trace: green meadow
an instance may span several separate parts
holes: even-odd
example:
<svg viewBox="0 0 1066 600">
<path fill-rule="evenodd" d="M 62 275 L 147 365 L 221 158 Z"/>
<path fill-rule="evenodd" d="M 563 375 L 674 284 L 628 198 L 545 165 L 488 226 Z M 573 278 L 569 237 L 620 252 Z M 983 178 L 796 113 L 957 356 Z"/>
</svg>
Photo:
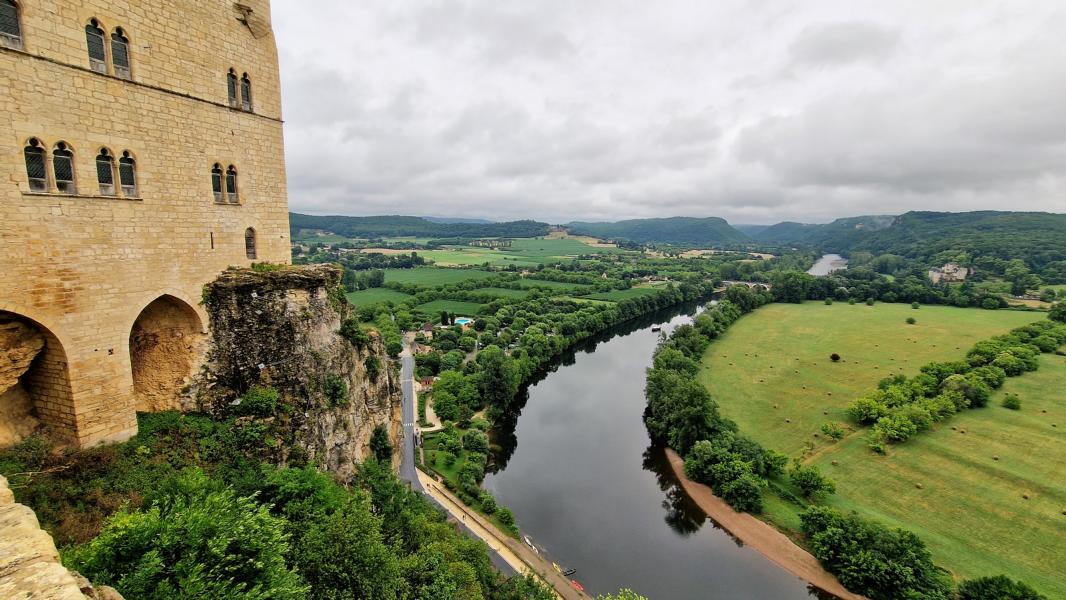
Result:
<svg viewBox="0 0 1066 600">
<path fill-rule="evenodd" d="M 452 300 L 436 300 L 417 306 L 416 309 L 432 316 L 438 316 L 441 311 L 446 311 L 453 315 L 466 316 L 471 317 L 476 315 L 483 305 L 477 303 Z"/>
<path fill-rule="evenodd" d="M 387 288 L 373 288 L 354 292 L 346 293 L 347 300 L 352 304 L 358 306 L 363 306 L 380 304 L 391 301 L 392 303 L 397 304 L 411 297 L 410 295 Z"/>
<path fill-rule="evenodd" d="M 902 304 L 859 305 L 808 303 L 801 305 L 771 304 L 741 319 L 706 351 L 700 376 L 727 417 L 736 420 L 742 432 L 769 447 L 816 465 L 837 483 L 837 492 L 826 504 L 914 532 L 928 544 L 936 562 L 960 578 L 1002 573 L 1029 582 L 1050 597 L 1066 597 L 1066 578 L 1061 577 L 1066 559 L 1066 468 L 1066 358 L 1044 354 L 1040 370 L 1008 380 L 986 408 L 965 411 L 902 444 L 890 446 L 886 457 L 875 454 L 866 446 L 865 431 L 848 425 L 845 438 L 834 443 L 818 431 L 823 422 L 848 423 L 843 411 L 851 400 L 875 388 L 879 380 L 895 372 L 914 376 L 925 362 L 960 359 L 975 342 L 1046 317 L 1046 313 L 927 307 L 916 310 Z M 764 516 L 784 529 L 798 529 L 800 506 L 768 493 Z M 1004 393 L 1015 392 L 1022 398 L 1022 410 L 1012 411 L 999 406 Z M 843 359 L 835 364 L 828 356 L 838 352 Z M 915 317 L 917 324 L 906 325 L 907 317 Z"/>
<path fill-rule="evenodd" d="M 468 269 L 455 269 L 428 267 L 420 267 L 412 269 L 385 269 L 385 279 L 387 283 L 392 282 L 432 287 L 475 279 L 482 279 L 491 277 L 495 274 L 487 271 Z"/>
</svg>

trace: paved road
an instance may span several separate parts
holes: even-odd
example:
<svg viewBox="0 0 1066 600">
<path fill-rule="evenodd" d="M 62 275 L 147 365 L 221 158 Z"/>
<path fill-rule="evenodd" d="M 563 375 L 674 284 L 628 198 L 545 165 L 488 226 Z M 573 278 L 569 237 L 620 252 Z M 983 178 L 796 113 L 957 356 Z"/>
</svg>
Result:
<svg viewBox="0 0 1066 600">
<path fill-rule="evenodd" d="M 401 384 L 403 395 L 402 415 L 403 423 L 403 446 L 401 454 L 400 478 L 409 483 L 414 490 L 423 491 L 417 473 L 414 456 L 415 450 L 415 428 L 417 424 L 416 408 L 415 404 L 416 400 L 413 385 L 413 381 L 415 361 L 411 353 L 411 347 L 410 340 L 405 336 L 404 349 L 400 356 L 401 364 Z"/>
<path fill-rule="evenodd" d="M 424 497 L 453 518 L 467 536 L 487 542 L 488 540 L 479 535 L 462 522 L 462 515 L 458 515 L 425 490 L 419 477 L 419 473 L 415 464 L 415 433 L 417 425 L 416 399 L 414 391 L 413 381 L 415 362 L 411 352 L 412 333 L 404 337 L 404 349 L 400 356 L 401 366 L 401 384 L 403 395 L 402 413 L 403 425 L 403 439 L 399 475 L 401 480 L 407 482 L 413 490 L 424 493 Z M 489 554 L 492 563 L 503 573 L 509 576 L 517 573 L 514 567 L 490 546 Z"/>
</svg>

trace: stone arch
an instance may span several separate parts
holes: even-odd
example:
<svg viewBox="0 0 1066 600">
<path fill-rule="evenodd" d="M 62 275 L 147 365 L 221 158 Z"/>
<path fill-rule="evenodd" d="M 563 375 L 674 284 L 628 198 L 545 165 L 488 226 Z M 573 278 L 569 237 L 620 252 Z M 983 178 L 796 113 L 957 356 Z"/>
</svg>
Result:
<svg viewBox="0 0 1066 600">
<path fill-rule="evenodd" d="M 58 337 L 46 326 L 20 313 L 0 310 L 0 446 L 10 445 L 34 433 L 42 426 L 47 426 L 55 437 L 63 441 L 75 440 L 75 413 L 66 352 Z"/>
<path fill-rule="evenodd" d="M 131 328 L 129 343 L 130 359 L 137 410 L 143 412 L 182 409 L 182 393 L 187 389 L 195 371 L 202 361 L 206 338 L 201 319 L 197 311 L 185 301 L 171 294 L 164 294 L 149 303 L 140 313 Z"/>
</svg>

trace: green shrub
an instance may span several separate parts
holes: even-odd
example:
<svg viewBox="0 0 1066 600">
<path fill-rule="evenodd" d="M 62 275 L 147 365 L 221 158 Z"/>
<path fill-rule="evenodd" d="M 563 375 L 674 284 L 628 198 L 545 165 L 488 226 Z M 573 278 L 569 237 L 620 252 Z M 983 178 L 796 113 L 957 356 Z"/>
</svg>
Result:
<svg viewBox="0 0 1066 600">
<path fill-rule="evenodd" d="M 373 430 L 370 441 L 370 448 L 372 453 L 377 460 L 382 463 L 387 464 L 391 463 L 393 448 L 386 427 L 381 424 L 377 424 Z"/>
<path fill-rule="evenodd" d="M 911 307 L 912 309 L 917 310 L 920 308 L 920 304 L 917 302 L 912 302 Z"/>
<path fill-rule="evenodd" d="M 809 500 L 819 500 L 828 495 L 835 493 L 835 484 L 828 478 L 822 475 L 819 469 L 815 466 L 805 467 L 797 463 L 793 469 L 789 472 L 790 481 L 800 489 L 803 496 Z"/>
<path fill-rule="evenodd" d="M 284 531 L 284 521 L 272 515 L 252 498 L 236 496 L 232 489 L 222 488 L 198 470 L 191 470 L 169 485 L 165 494 L 157 498 L 147 510 L 135 512 L 121 511 L 109 518 L 99 536 L 84 546 L 77 547 L 64 554 L 65 563 L 95 582 L 113 586 L 127 598 L 168 600 L 174 598 L 228 598 L 252 600 L 304 598 L 307 590 L 296 573 L 286 566 L 285 557 L 289 550 L 288 537 Z"/>
<path fill-rule="evenodd" d="M 377 356 L 371 355 L 364 360 L 364 367 L 368 377 L 372 382 L 376 382 L 381 372 L 381 361 Z"/>
<path fill-rule="evenodd" d="M 824 300 L 824 304 L 828 306 L 833 304 L 833 300 L 831 298 L 827 298 Z"/>
<path fill-rule="evenodd" d="M 347 318 L 342 325 L 339 334 L 350 342 L 355 347 L 360 350 L 366 347 L 369 342 L 369 336 L 361 327 L 357 318 Z"/>
<path fill-rule="evenodd" d="M 834 440 L 838 440 L 844 437 L 845 431 L 843 427 L 837 423 L 833 422 L 827 422 L 822 424 L 821 429 L 822 433 Z"/>
<path fill-rule="evenodd" d="M 866 305 L 869 306 L 873 306 L 875 303 L 875 299 L 871 297 L 866 300 Z"/>
<path fill-rule="evenodd" d="M 482 509 L 486 514 L 491 515 L 495 513 L 498 509 L 498 505 L 496 500 L 489 492 L 482 492 L 480 499 L 480 504 Z"/>
<path fill-rule="evenodd" d="M 331 407 L 345 407 L 349 405 L 348 392 L 348 385 L 342 377 L 332 374 L 326 376 L 323 388 L 326 397 Z"/>
<path fill-rule="evenodd" d="M 916 319 L 912 317 L 910 317 L 906 319 L 906 323 L 912 325 L 916 324 Z"/>
<path fill-rule="evenodd" d="M 1046 600 L 1048 599 L 1023 582 L 1013 580 L 1003 575 L 991 577 L 984 577 L 963 581 L 958 588 L 958 600 Z"/>
<path fill-rule="evenodd" d="M 1017 394 L 1009 393 L 1004 398 L 1002 402 L 1002 406 L 1009 409 L 1014 410 L 1021 410 L 1021 402 L 1020 398 Z"/>
<path fill-rule="evenodd" d="M 254 386 L 242 396 L 239 403 L 232 408 L 233 413 L 239 416 L 254 416 L 265 417 L 274 415 L 277 410 L 280 398 L 278 391 L 272 388 L 260 386 Z"/>
</svg>

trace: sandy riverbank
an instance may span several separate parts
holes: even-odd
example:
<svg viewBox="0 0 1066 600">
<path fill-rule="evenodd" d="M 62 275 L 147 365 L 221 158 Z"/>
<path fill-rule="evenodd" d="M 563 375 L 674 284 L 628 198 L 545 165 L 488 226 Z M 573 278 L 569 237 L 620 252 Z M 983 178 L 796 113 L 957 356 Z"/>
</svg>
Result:
<svg viewBox="0 0 1066 600">
<path fill-rule="evenodd" d="M 667 455 L 672 469 L 685 491 L 708 516 L 746 545 L 751 547 L 785 570 L 824 591 L 844 600 L 866 600 L 863 596 L 850 592 L 830 573 L 823 568 L 816 558 L 773 527 L 749 514 L 736 512 L 726 502 L 714 495 L 710 487 L 685 478 L 683 460 L 674 450 L 666 449 Z"/>
</svg>

